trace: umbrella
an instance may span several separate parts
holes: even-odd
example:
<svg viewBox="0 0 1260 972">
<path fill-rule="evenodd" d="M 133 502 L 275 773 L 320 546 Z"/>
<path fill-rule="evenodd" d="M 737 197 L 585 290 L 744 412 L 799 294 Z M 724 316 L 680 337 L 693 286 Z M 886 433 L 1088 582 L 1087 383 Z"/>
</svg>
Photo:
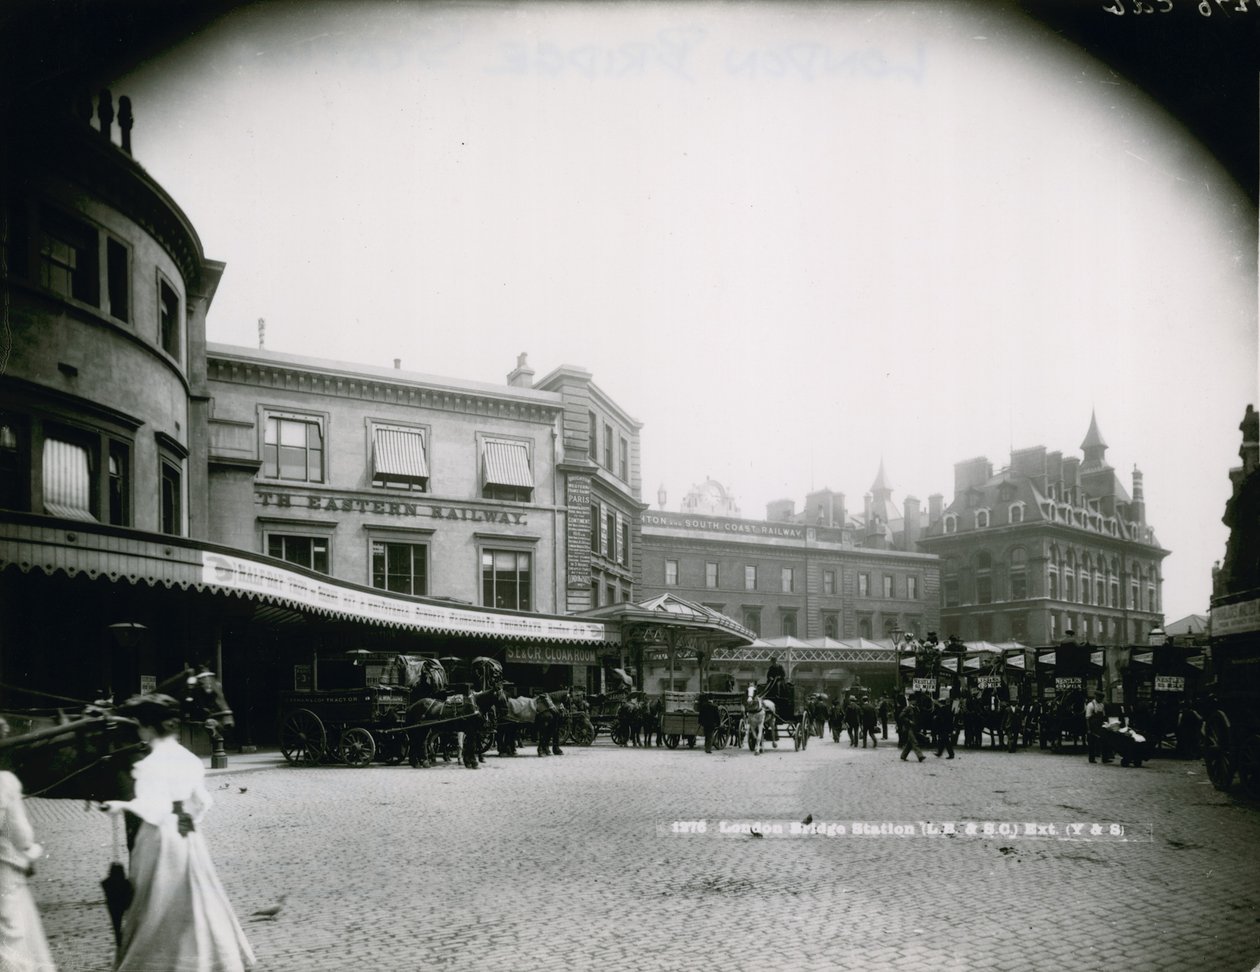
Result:
<svg viewBox="0 0 1260 972">
<path fill-rule="evenodd" d="M 114 859 L 110 865 L 107 876 L 101 882 L 114 931 L 116 944 L 121 944 L 121 928 L 123 916 L 134 898 L 134 889 L 120 860 L 119 837 L 120 818 L 116 815 L 113 819 L 114 833 Z"/>
</svg>

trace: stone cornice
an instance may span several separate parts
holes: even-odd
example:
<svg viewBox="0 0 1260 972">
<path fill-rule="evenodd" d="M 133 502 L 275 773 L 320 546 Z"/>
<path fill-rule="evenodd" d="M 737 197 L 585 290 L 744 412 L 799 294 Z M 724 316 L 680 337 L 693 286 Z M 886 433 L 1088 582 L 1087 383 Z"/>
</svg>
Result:
<svg viewBox="0 0 1260 972">
<path fill-rule="evenodd" d="M 230 358 L 211 353 L 207 357 L 207 380 L 325 397 L 351 399 L 505 419 L 514 419 L 550 425 L 562 408 L 558 403 L 523 401 L 513 397 L 499 397 L 470 390 L 435 387 L 365 375 L 331 373 L 282 362 Z"/>
</svg>

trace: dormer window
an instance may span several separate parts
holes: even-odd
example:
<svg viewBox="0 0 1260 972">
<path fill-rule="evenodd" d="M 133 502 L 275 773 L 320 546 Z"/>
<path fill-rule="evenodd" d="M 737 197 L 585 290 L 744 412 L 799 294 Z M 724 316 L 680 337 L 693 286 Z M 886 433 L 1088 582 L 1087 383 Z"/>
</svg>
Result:
<svg viewBox="0 0 1260 972">
<path fill-rule="evenodd" d="M 976 528 L 987 528 L 990 524 L 990 512 L 987 508 L 976 511 L 975 518 Z"/>
<path fill-rule="evenodd" d="M 951 513 L 945 515 L 943 525 L 944 533 L 949 534 L 957 533 L 957 516 Z"/>
<path fill-rule="evenodd" d="M 1025 504 L 1022 502 L 1015 502 L 1009 508 L 1009 521 L 1011 524 L 1024 522 L 1024 512 Z"/>
</svg>

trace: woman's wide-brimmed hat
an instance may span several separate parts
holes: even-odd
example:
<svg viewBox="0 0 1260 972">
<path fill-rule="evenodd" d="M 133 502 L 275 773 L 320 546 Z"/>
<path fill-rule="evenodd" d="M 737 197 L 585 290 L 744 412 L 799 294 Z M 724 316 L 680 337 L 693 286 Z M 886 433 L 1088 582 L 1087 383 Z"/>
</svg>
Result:
<svg viewBox="0 0 1260 972">
<path fill-rule="evenodd" d="M 117 709 L 119 714 L 135 720 L 143 725 L 156 726 L 171 718 L 181 718 L 181 705 L 179 701 L 168 695 L 157 693 L 132 696 Z"/>
</svg>

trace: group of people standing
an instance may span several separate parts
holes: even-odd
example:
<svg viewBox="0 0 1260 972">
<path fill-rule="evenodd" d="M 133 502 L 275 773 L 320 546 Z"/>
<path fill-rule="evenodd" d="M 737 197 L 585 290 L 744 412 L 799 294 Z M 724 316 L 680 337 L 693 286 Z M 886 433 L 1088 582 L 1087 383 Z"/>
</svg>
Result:
<svg viewBox="0 0 1260 972">
<path fill-rule="evenodd" d="M 136 820 L 130 858 L 131 901 L 123 916 L 113 964 L 115 972 L 240 972 L 255 965 L 255 956 L 221 884 L 199 826 L 212 805 L 201 759 L 179 744 L 180 703 L 166 695 L 147 695 L 126 702 L 118 712 L 137 721 L 140 738 L 150 751 L 133 766 L 134 798 L 105 801 L 99 808 L 114 816 L 133 815 Z M 56 972 L 27 880 L 41 854 L 25 811 L 21 783 L 13 773 L 0 770 L 0 969 L 11 972 Z M 0 719 L 0 735 L 7 735 L 8 726 Z"/>
</svg>

